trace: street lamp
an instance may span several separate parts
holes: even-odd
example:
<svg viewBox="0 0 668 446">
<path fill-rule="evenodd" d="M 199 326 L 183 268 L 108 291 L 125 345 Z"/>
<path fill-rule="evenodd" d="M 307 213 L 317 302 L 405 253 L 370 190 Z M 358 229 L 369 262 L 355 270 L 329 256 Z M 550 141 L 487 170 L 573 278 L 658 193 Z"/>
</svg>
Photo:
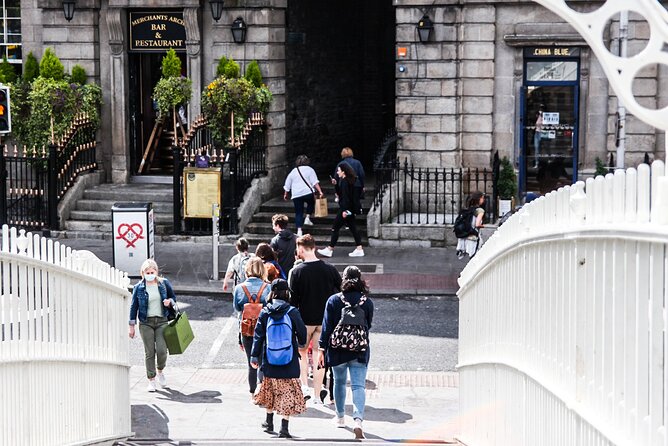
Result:
<svg viewBox="0 0 668 446">
<path fill-rule="evenodd" d="M 64 15 L 67 21 L 71 21 L 74 15 L 75 9 L 75 5 L 76 1 L 74 0 L 63 0 L 62 5 L 63 3 L 63 7 Z"/>
<path fill-rule="evenodd" d="M 243 43 L 245 42 L 247 26 L 242 17 L 237 17 L 232 24 L 231 29 L 233 39 L 235 43 Z"/>
<path fill-rule="evenodd" d="M 431 33 L 434 27 L 432 22 L 428 15 L 425 14 L 419 22 L 416 28 L 417 29 L 420 42 L 425 43 L 429 41 Z"/>
<path fill-rule="evenodd" d="M 223 0 L 211 0 L 209 1 L 210 5 L 213 19 L 217 22 L 221 18 L 223 7 Z"/>
</svg>

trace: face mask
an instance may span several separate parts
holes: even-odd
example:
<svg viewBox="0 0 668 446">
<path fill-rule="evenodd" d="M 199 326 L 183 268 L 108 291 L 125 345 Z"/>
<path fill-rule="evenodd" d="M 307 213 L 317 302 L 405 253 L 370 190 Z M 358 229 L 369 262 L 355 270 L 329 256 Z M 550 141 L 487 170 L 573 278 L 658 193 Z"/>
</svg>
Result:
<svg viewBox="0 0 668 446">
<path fill-rule="evenodd" d="M 147 282 L 151 282 L 155 280 L 156 278 L 156 274 L 145 274 L 144 277 Z"/>
</svg>

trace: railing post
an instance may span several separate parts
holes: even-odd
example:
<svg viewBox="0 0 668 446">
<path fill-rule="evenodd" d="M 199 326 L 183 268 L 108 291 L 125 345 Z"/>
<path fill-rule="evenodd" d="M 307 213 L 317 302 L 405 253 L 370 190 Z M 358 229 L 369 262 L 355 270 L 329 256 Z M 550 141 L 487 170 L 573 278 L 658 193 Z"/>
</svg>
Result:
<svg viewBox="0 0 668 446">
<path fill-rule="evenodd" d="M 237 194 L 239 178 L 239 172 L 237 148 L 232 147 L 228 153 L 228 157 L 230 173 L 230 185 L 231 191 L 230 195 L 231 199 L 230 214 L 230 232 L 234 234 L 237 233 L 238 228 L 237 213 L 238 203 Z"/>
<path fill-rule="evenodd" d="M 493 214 L 491 220 L 493 223 L 498 217 L 498 179 L 500 167 L 500 160 L 498 151 L 496 151 L 494 155 L 492 173 L 492 196 L 492 212 Z"/>
<path fill-rule="evenodd" d="M 0 225 L 8 224 L 7 217 L 7 184 L 8 172 L 6 168 L 5 149 L 5 145 L 0 143 Z"/>
<path fill-rule="evenodd" d="M 181 177 L 181 150 L 179 146 L 173 144 L 172 148 L 173 162 L 173 231 L 175 235 L 181 233 L 181 187 L 180 183 Z"/>
<path fill-rule="evenodd" d="M 54 144 L 49 144 L 48 169 L 48 197 L 47 195 L 48 203 L 48 226 L 50 230 L 58 230 L 59 227 L 57 207 L 58 203 L 58 196 L 57 185 L 58 181 L 57 163 L 58 147 Z"/>
</svg>

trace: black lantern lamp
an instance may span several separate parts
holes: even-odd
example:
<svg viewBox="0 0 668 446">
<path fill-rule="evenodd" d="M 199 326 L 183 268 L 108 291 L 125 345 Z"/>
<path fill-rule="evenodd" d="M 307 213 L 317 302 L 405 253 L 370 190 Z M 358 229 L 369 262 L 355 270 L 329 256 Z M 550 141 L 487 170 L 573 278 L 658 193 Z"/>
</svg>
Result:
<svg viewBox="0 0 668 446">
<path fill-rule="evenodd" d="M 431 33 L 434 27 L 432 22 L 428 15 L 424 15 L 420 20 L 416 28 L 417 30 L 420 42 L 425 43 L 429 41 Z"/>
<path fill-rule="evenodd" d="M 75 5 L 76 1 L 74 0 L 63 0 L 62 5 L 63 3 L 63 7 L 64 15 L 67 21 L 71 21 L 74 15 L 75 9 Z"/>
<path fill-rule="evenodd" d="M 231 29 L 232 35 L 235 43 L 243 43 L 245 42 L 247 27 L 242 17 L 237 17 L 232 24 Z"/>
<path fill-rule="evenodd" d="M 216 22 L 219 21 L 222 15 L 223 5 L 223 0 L 211 0 L 209 1 L 213 18 Z"/>
</svg>

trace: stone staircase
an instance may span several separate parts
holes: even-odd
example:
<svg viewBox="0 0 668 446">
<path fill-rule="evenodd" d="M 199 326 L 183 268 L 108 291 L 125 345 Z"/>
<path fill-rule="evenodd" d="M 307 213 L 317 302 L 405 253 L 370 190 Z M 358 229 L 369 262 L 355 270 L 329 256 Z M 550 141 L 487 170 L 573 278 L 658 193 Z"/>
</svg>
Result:
<svg viewBox="0 0 668 446">
<path fill-rule="evenodd" d="M 82 238 L 111 240 L 112 232 L 111 207 L 118 202 L 149 202 L 153 203 L 156 235 L 171 234 L 173 225 L 173 215 L 172 184 L 165 184 L 129 183 L 131 184 L 102 184 L 85 190 L 82 198 L 76 202 L 75 208 L 71 211 L 69 220 L 61 223 L 61 231 L 52 231 L 54 236 L 61 238 Z"/>
<path fill-rule="evenodd" d="M 290 221 L 289 229 L 296 233 L 294 222 L 294 207 L 291 200 L 285 201 L 280 196 L 271 199 L 261 205 L 246 227 L 243 235 L 253 247 L 262 242 L 269 242 L 274 235 L 271 223 L 271 219 L 274 214 L 282 213 L 288 216 Z M 327 246 L 330 240 L 331 228 L 335 217 L 335 213 L 339 211 L 338 203 L 334 202 L 334 191 L 333 186 L 326 184 L 320 184 L 328 199 L 328 216 L 323 218 L 315 218 L 311 216 L 314 226 L 304 226 L 303 232 L 313 235 L 319 248 Z M 361 236 L 363 246 L 368 246 L 367 230 L 366 225 L 366 214 L 373 201 L 371 195 L 368 191 L 362 203 L 365 214 L 356 217 L 357 226 Z M 354 240 L 349 230 L 344 227 L 341 231 L 337 246 L 355 246 Z"/>
</svg>

